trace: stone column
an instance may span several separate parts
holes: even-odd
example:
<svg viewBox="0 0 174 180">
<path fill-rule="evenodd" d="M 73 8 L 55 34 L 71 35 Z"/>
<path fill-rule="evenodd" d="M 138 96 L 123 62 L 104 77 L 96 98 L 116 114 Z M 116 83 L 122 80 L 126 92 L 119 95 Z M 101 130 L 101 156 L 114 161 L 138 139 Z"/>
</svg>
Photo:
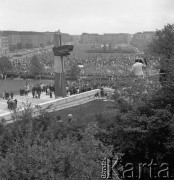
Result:
<svg viewBox="0 0 174 180">
<path fill-rule="evenodd" d="M 61 97 L 65 97 L 66 95 L 66 91 L 65 76 L 64 65 L 64 61 L 63 56 L 54 56 L 54 64 L 55 80 L 55 98 Z M 60 33 L 55 33 L 54 36 L 54 46 L 56 47 L 61 46 L 61 38 Z"/>
</svg>

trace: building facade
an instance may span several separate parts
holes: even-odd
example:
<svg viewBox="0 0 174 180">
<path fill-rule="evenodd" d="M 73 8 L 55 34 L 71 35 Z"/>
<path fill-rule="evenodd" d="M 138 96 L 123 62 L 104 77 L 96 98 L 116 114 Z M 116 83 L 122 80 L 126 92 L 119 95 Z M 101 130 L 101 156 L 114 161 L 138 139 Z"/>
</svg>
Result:
<svg viewBox="0 0 174 180">
<path fill-rule="evenodd" d="M 124 44 L 122 43 L 130 44 L 131 39 L 131 35 L 127 33 L 115 33 L 99 35 L 100 34 L 93 34 L 83 33 L 80 37 L 80 43 L 87 44 L 95 44 L 93 43 L 98 44 Z"/>
<path fill-rule="evenodd" d="M 131 36 L 130 34 L 126 33 L 114 33 L 112 34 L 104 34 L 103 37 L 103 41 L 104 43 L 119 44 L 125 44 L 123 43 L 127 44 L 130 44 Z"/>
<path fill-rule="evenodd" d="M 92 44 L 101 42 L 101 37 L 102 39 L 101 35 L 97 34 L 93 34 L 83 33 L 80 37 L 80 41 L 79 42 L 83 44 Z"/>
<path fill-rule="evenodd" d="M 8 36 L 9 46 L 9 50 L 19 49 L 17 48 L 20 47 L 21 47 L 21 38 L 19 34 L 15 33 L 16 34 L 11 34 Z"/>
<path fill-rule="evenodd" d="M 28 49 L 33 48 L 42 47 L 50 45 L 54 44 L 53 43 L 53 37 L 54 33 L 52 32 L 33 32 L 27 31 L 23 32 L 19 31 L 4 31 L 0 34 L 3 36 L 7 37 L 8 41 L 9 50 L 12 51 L 16 49 Z M 4 42 L 4 46 L 6 46 L 7 42 L 4 41 L 6 40 L 1 40 Z"/>
<path fill-rule="evenodd" d="M 138 49 L 142 51 L 146 50 L 148 46 L 156 36 L 155 37 L 156 33 L 153 31 L 149 31 L 147 32 L 139 32 L 134 34 L 132 39 L 131 41 L 131 45 L 138 48 Z"/>
<path fill-rule="evenodd" d="M 8 36 L 5 36 L 1 34 L 0 37 L 0 54 L 1 58 L 3 56 L 8 56 L 9 54 L 9 49 Z"/>
</svg>

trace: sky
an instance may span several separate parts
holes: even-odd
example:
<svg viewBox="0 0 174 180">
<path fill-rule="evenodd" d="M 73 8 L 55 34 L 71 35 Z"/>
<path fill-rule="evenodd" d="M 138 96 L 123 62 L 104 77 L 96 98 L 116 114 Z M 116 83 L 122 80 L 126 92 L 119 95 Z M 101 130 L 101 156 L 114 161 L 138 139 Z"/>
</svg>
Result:
<svg viewBox="0 0 174 180">
<path fill-rule="evenodd" d="M 88 33 L 97 33 L 101 34 L 108 33 L 128 33 L 133 34 L 137 32 L 150 31 L 154 31 L 157 29 L 161 29 L 168 23 L 174 24 L 174 0 L 0 0 L 0 30 L 30 31 L 36 31 L 43 32 L 47 31 L 54 32 L 60 29 L 61 32 L 70 34 L 79 35 L 85 32 Z"/>
</svg>

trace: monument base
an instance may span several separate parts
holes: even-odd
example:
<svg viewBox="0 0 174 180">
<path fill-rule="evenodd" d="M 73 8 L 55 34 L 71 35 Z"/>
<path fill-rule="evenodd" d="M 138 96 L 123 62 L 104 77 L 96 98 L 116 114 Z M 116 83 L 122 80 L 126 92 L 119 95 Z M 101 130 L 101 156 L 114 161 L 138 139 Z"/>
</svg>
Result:
<svg viewBox="0 0 174 180">
<path fill-rule="evenodd" d="M 55 98 L 62 97 L 66 97 L 66 93 L 65 78 L 65 73 L 55 73 Z"/>
</svg>

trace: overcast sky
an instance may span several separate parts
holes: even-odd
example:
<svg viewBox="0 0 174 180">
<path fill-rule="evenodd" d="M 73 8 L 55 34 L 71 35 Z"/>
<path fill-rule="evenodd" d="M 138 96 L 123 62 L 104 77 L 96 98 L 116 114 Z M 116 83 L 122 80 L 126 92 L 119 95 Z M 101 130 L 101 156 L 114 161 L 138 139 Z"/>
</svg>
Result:
<svg viewBox="0 0 174 180">
<path fill-rule="evenodd" d="M 170 23 L 174 23 L 174 0 L 0 0 L 0 30 L 7 30 L 30 31 L 56 31 L 60 28 L 61 32 L 72 34 L 80 34 L 84 32 L 91 33 L 97 33 L 101 34 L 106 33 L 131 33 L 131 34 L 142 31 L 154 31 L 157 29 L 162 29 L 165 24 Z"/>
</svg>

